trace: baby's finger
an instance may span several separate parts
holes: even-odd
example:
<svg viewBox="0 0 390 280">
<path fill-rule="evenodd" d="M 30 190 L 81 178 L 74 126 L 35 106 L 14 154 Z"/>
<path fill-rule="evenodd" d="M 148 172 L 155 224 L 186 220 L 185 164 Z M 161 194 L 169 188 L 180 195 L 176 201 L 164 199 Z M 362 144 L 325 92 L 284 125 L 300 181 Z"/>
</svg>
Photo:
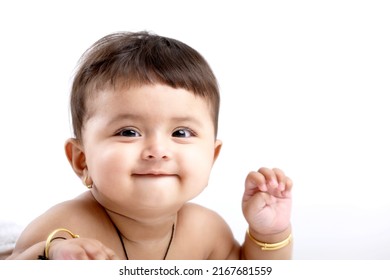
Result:
<svg viewBox="0 0 390 280">
<path fill-rule="evenodd" d="M 106 255 L 106 259 L 109 260 L 119 260 L 120 258 L 116 255 L 114 251 L 107 247 L 104 247 L 105 253 Z"/>
<path fill-rule="evenodd" d="M 89 243 L 84 244 L 84 249 L 89 259 L 94 260 L 109 260 L 114 258 L 115 254 L 112 250 L 108 248 L 103 244 L 100 241 L 94 240 L 91 242 L 87 242 Z"/>
<path fill-rule="evenodd" d="M 83 244 L 83 247 L 87 256 L 88 256 L 88 259 L 93 260 L 104 260 L 106 259 L 105 254 L 103 249 L 103 245 L 99 242 L 95 241 L 97 242 L 89 242 L 85 244 Z"/>
<path fill-rule="evenodd" d="M 286 187 L 287 179 L 284 172 L 280 169 L 276 168 L 273 168 L 273 171 L 277 179 L 278 184 L 278 188 L 280 191 L 284 191 Z"/>
<path fill-rule="evenodd" d="M 282 196 L 288 198 L 292 197 L 291 196 L 291 192 L 293 184 L 292 180 L 288 177 L 286 177 L 286 179 L 285 188 L 283 192 L 282 190 Z"/>
<path fill-rule="evenodd" d="M 265 177 L 266 183 L 269 188 L 269 190 L 272 190 L 278 187 L 278 181 L 276 176 L 273 170 L 272 170 L 268 168 L 263 167 L 258 170 L 259 174 L 260 172 Z"/>
<path fill-rule="evenodd" d="M 248 198 L 260 190 L 261 191 L 267 191 L 266 181 L 264 176 L 261 173 L 252 171 L 248 175 L 245 182 L 245 194 L 244 198 Z"/>
</svg>

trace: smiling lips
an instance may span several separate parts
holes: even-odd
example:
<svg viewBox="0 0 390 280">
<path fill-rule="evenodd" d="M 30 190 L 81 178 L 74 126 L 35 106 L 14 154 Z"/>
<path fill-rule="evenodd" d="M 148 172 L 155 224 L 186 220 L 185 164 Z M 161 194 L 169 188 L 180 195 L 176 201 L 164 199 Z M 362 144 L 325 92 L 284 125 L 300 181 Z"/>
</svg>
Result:
<svg viewBox="0 0 390 280">
<path fill-rule="evenodd" d="M 175 176 L 175 174 L 173 174 L 162 172 L 141 172 L 139 173 L 133 173 L 133 176 L 144 177 L 164 177 Z"/>
</svg>

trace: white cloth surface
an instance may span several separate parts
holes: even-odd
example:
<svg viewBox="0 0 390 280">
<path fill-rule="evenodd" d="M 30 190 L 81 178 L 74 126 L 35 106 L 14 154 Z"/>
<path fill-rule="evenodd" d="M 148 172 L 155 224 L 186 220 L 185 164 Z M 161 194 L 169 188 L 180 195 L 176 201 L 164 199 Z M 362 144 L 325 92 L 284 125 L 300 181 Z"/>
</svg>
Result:
<svg viewBox="0 0 390 280">
<path fill-rule="evenodd" d="M 21 226 L 14 223 L 8 221 L 4 221 L 0 220 L 0 254 L 11 251 L 14 249 L 16 241 L 18 238 L 22 230 Z"/>
</svg>

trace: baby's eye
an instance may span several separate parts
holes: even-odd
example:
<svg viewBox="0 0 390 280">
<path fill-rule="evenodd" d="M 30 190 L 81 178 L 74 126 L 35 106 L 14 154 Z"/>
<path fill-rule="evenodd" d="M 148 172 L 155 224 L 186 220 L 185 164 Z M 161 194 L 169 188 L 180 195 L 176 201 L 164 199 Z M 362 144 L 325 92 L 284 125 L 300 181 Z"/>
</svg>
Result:
<svg viewBox="0 0 390 280">
<path fill-rule="evenodd" d="M 172 133 L 172 137 L 187 138 L 192 137 L 196 135 L 191 129 L 187 128 L 180 128 L 182 129 L 178 129 Z"/>
<path fill-rule="evenodd" d="M 140 133 L 133 129 L 124 129 L 120 131 L 115 135 L 126 137 L 140 137 L 141 135 Z"/>
</svg>

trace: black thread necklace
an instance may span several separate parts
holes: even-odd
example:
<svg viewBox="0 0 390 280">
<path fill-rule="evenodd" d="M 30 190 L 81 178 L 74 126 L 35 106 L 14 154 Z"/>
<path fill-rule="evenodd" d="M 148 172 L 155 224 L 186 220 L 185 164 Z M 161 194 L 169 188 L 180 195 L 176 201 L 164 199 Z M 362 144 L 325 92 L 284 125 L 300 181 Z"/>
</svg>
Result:
<svg viewBox="0 0 390 280">
<path fill-rule="evenodd" d="M 174 234 L 175 226 L 175 224 L 173 224 L 172 227 L 170 239 L 166 250 L 164 255 L 163 260 L 166 260 L 166 258 L 170 249 Z M 125 254 L 127 260 L 129 260 L 126 248 L 125 247 L 122 237 L 122 236 L 119 230 L 114 223 L 114 226 L 116 230 L 118 235 L 121 242 L 122 247 Z"/>
</svg>

